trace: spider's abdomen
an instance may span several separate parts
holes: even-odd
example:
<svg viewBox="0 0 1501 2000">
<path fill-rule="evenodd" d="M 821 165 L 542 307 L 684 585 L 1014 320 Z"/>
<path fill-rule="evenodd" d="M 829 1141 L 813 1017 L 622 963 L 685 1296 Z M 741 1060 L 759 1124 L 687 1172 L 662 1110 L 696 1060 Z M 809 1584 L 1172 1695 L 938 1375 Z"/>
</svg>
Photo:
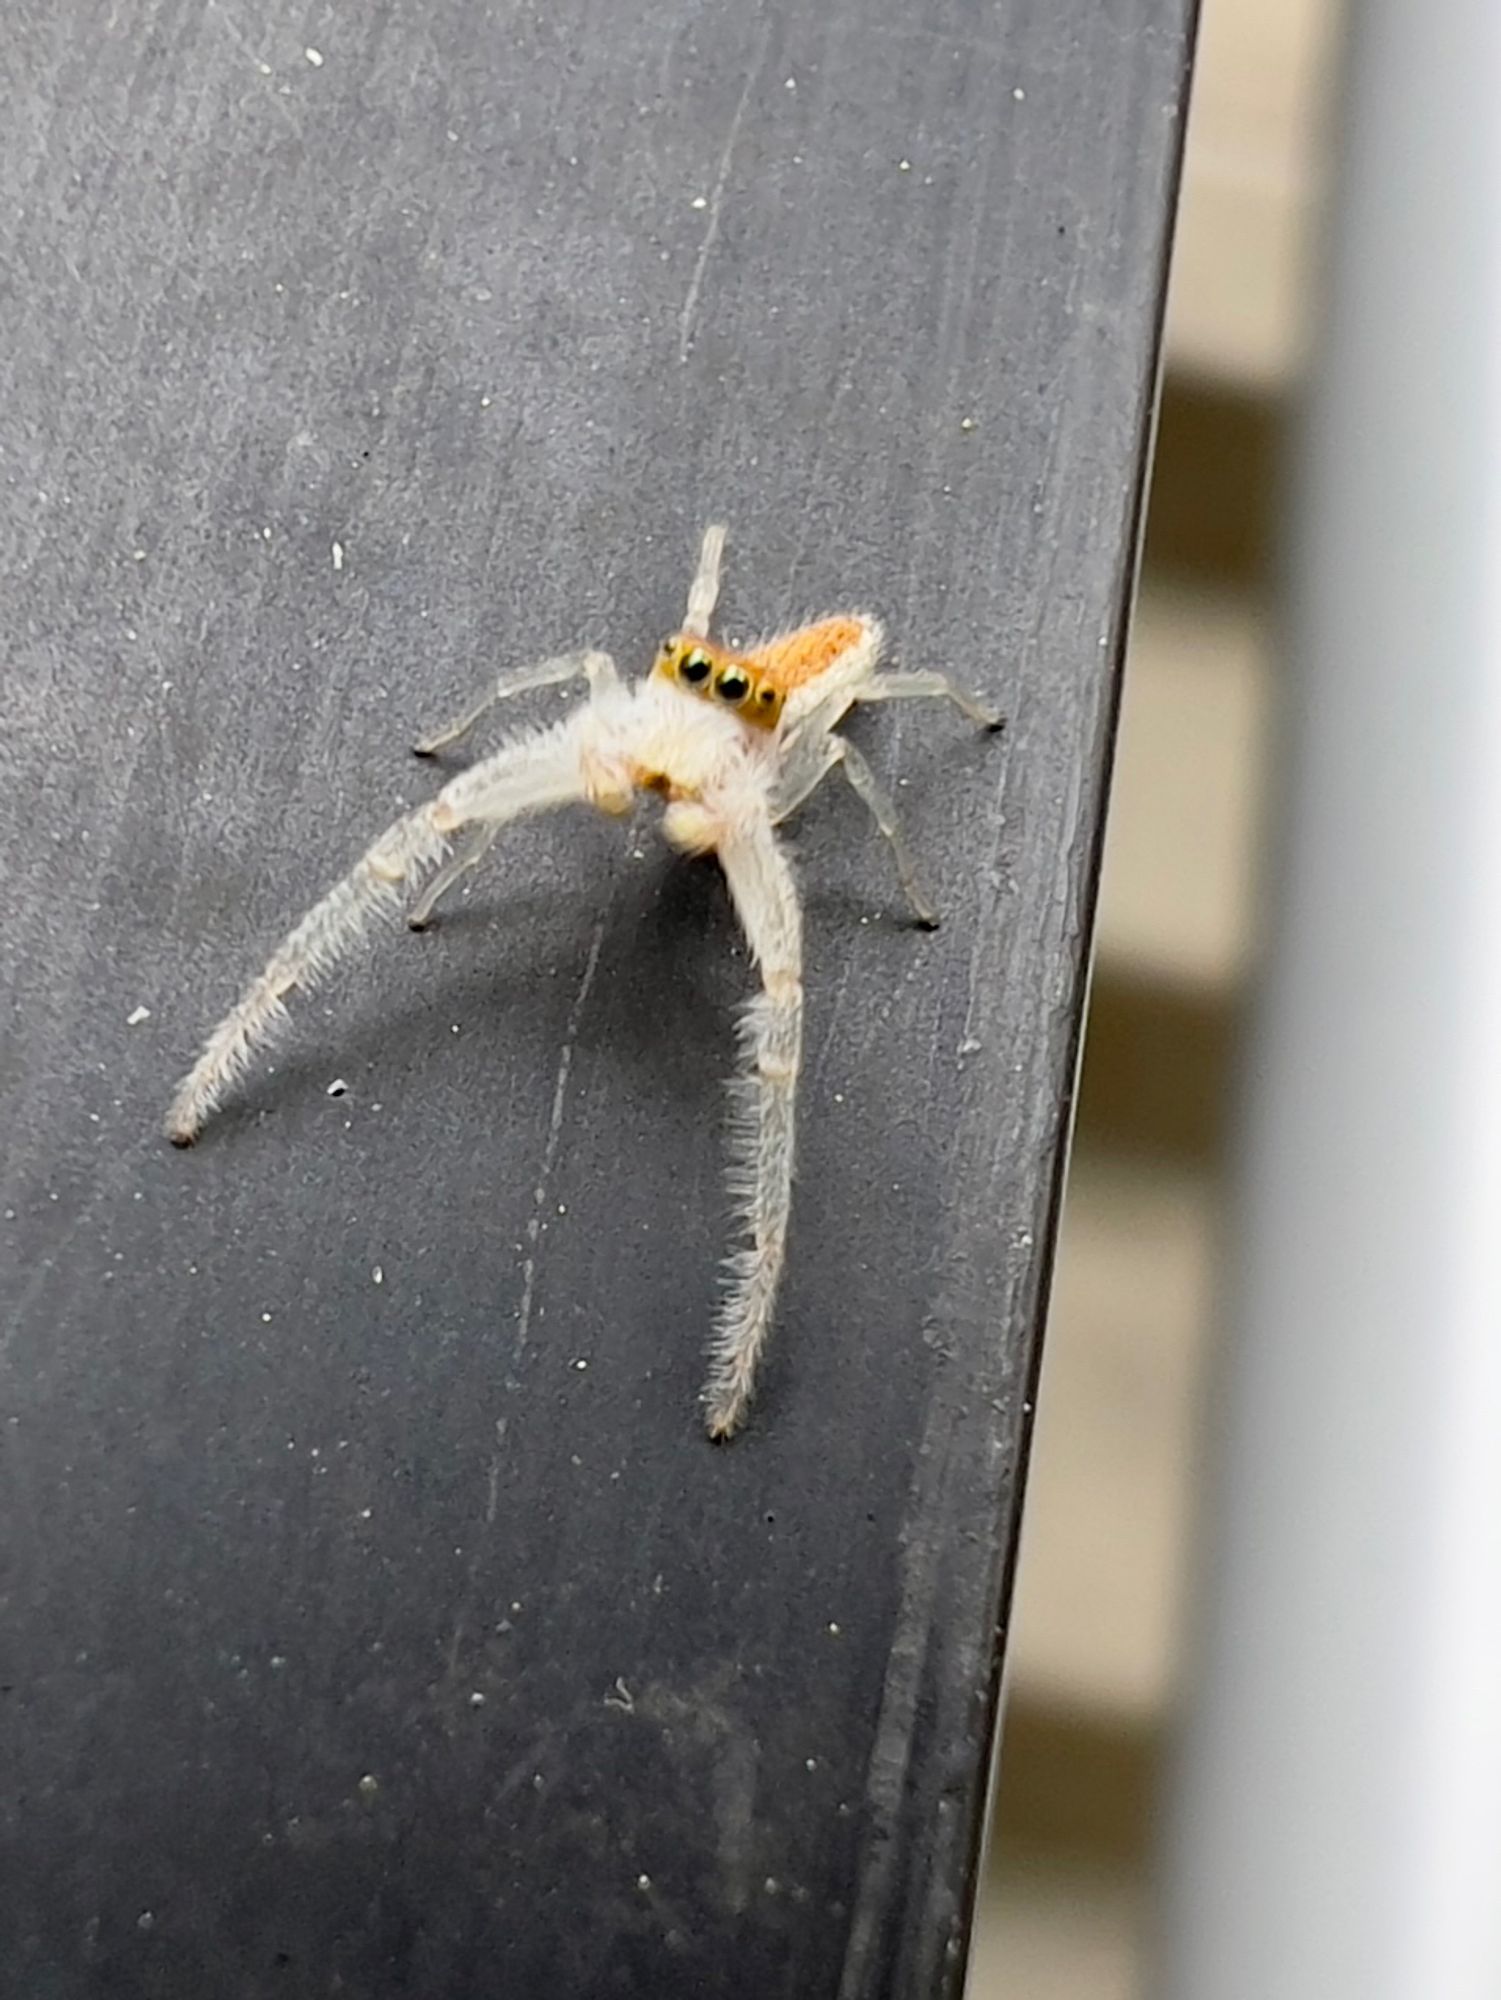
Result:
<svg viewBox="0 0 1501 2000">
<path fill-rule="evenodd" d="M 867 645 L 875 628 L 872 620 L 857 614 L 826 618 L 769 640 L 747 655 L 747 664 L 784 697 L 829 673 L 830 669 Z"/>
</svg>

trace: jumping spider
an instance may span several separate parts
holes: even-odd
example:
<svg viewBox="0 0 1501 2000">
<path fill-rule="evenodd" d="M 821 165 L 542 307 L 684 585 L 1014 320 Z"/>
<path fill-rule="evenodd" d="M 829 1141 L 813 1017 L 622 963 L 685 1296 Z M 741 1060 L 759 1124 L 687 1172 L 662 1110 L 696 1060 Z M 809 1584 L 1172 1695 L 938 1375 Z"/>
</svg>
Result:
<svg viewBox="0 0 1501 2000">
<path fill-rule="evenodd" d="M 428 757 L 464 736 L 499 699 L 581 677 L 589 699 L 560 722 L 518 735 L 396 822 L 299 922 L 208 1041 L 172 1102 L 165 1130 L 175 1145 L 190 1146 L 259 1047 L 286 1021 L 285 996 L 314 986 L 353 945 L 441 862 L 408 912 L 413 927 L 424 926 L 442 895 L 485 855 L 504 824 L 555 807 L 584 801 L 610 814 L 625 814 L 643 789 L 661 795 L 663 833 L 682 852 L 716 854 L 763 982 L 743 1017 L 744 1066 L 737 1081 L 731 1176 L 749 1243 L 734 1255 L 713 1338 L 704 1404 L 710 1436 L 728 1439 L 744 1422 L 784 1263 L 793 1169 L 795 1096 L 802 1042 L 802 919 L 792 873 L 774 831 L 833 769 L 840 769 L 889 843 L 905 894 L 919 924 L 937 921 L 919 890 L 893 808 L 861 752 L 834 730 L 856 703 L 944 696 L 975 723 L 998 729 L 1001 720 L 937 672 L 876 672 L 884 634 L 876 618 L 857 612 L 823 619 L 737 653 L 709 639 L 709 623 L 718 595 L 725 529 L 715 524 L 706 530 L 681 629 L 663 643 L 647 676 L 625 683 L 609 657 L 593 650 L 566 654 L 504 676 L 455 721 L 414 747 Z"/>
</svg>

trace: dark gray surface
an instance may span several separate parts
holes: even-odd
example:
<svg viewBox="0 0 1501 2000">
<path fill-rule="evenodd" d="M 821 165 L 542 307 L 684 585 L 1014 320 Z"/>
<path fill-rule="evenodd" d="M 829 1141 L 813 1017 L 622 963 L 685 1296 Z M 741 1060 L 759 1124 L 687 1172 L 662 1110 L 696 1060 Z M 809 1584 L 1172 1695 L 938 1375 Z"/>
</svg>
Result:
<svg viewBox="0 0 1501 2000">
<path fill-rule="evenodd" d="M 0 185 L 0 545 L 7 582 L 3 757 L 3 1749 L 0 1983 L 18 1995 L 923 1996 L 956 1992 L 983 1798 L 997 1654 L 1074 1049 L 1176 155 L 1190 0 L 787 4 L 283 5 L 10 0 Z M 296 1034 L 192 1155 L 159 1140 L 163 1102 L 198 1040 L 288 921 L 431 776 L 404 749 L 492 665 L 588 638 L 634 662 L 677 617 L 699 527 L 730 520 L 729 634 L 856 603 L 885 615 L 900 659 L 948 667 L 999 698 L 1013 722 L 995 742 L 928 708 L 862 717 L 854 731 L 899 793 L 945 929 L 908 930 L 885 854 L 848 798 L 820 796 L 795 839 L 809 906 L 809 1057 L 790 1282 L 753 1429 L 728 1451 L 702 1438 L 694 1401 L 728 1215 L 720 1189 L 721 1087 L 747 974 L 715 872 L 583 817 L 519 832 L 444 930 L 400 938 L 300 1010 Z"/>
</svg>

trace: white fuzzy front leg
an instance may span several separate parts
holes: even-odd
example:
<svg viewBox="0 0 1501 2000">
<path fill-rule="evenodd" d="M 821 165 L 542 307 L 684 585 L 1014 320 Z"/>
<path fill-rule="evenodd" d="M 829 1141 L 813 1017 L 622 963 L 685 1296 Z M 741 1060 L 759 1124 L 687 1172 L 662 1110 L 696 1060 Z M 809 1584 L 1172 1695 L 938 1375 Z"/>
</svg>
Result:
<svg viewBox="0 0 1501 2000">
<path fill-rule="evenodd" d="M 214 1031 L 174 1096 L 166 1121 L 167 1136 L 180 1147 L 192 1144 L 230 1086 L 244 1073 L 253 1055 L 287 1019 L 286 996 L 295 988 L 312 988 L 385 915 L 394 911 L 429 868 L 447 853 L 450 835 L 469 822 L 495 824 L 583 797 L 578 745 L 582 717 L 515 741 L 452 781 L 433 801 L 403 816 L 374 842 L 351 871 L 312 907 L 281 943 L 264 970 Z"/>
<path fill-rule="evenodd" d="M 759 1358 L 769 1333 L 784 1263 L 794 1160 L 796 1093 L 802 1043 L 801 914 L 791 870 L 766 820 L 749 831 L 723 839 L 718 849 L 733 901 L 762 974 L 764 992 L 749 1004 L 741 1026 L 747 1067 L 736 1080 L 730 1178 L 732 1191 L 741 1202 L 750 1243 L 734 1255 L 712 1346 L 710 1374 L 704 1397 L 710 1436 L 728 1439 L 745 1420 Z"/>
</svg>

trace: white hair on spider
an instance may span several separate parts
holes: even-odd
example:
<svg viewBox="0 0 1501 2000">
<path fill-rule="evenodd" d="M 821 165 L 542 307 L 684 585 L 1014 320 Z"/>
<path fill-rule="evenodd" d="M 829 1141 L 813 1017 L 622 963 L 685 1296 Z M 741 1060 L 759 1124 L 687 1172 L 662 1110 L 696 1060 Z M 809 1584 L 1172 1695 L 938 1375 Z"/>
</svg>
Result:
<svg viewBox="0 0 1501 2000">
<path fill-rule="evenodd" d="M 664 835 L 683 852 L 716 854 L 763 984 L 742 1018 L 742 1068 L 735 1081 L 730 1187 L 742 1211 L 746 1242 L 733 1256 L 714 1334 L 704 1403 L 710 1436 L 728 1439 L 744 1422 L 783 1272 L 790 1207 L 803 1013 L 801 904 L 776 829 L 836 767 L 868 808 L 890 845 L 901 884 L 919 924 L 937 922 L 917 884 L 892 804 L 859 751 L 835 729 L 856 703 L 940 695 L 985 728 L 1001 720 L 937 672 L 877 672 L 884 634 L 876 618 L 859 612 L 827 617 L 737 652 L 710 639 L 726 530 L 707 528 L 681 628 L 664 642 L 644 678 L 624 682 L 607 654 L 572 652 L 502 676 L 454 722 L 414 746 L 428 757 L 463 737 L 499 700 L 577 678 L 587 683 L 588 699 L 561 722 L 515 736 L 382 833 L 348 874 L 302 918 L 210 1038 L 172 1101 L 165 1130 L 175 1145 L 188 1146 L 287 1015 L 286 995 L 315 986 L 379 918 L 398 909 L 429 878 L 407 910 L 412 928 L 423 928 L 443 894 L 486 854 L 503 825 L 554 807 L 584 802 L 610 814 L 626 814 L 642 792 L 662 797 Z"/>
</svg>

